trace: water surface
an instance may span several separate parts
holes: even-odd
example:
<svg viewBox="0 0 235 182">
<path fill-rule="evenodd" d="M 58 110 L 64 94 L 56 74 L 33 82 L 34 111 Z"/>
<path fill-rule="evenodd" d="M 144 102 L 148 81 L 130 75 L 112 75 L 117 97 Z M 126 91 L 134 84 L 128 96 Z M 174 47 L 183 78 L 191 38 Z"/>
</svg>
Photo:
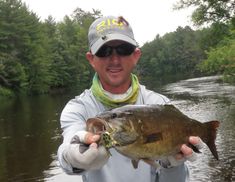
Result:
<svg viewBox="0 0 235 182">
<path fill-rule="evenodd" d="M 235 87 L 218 81 L 219 76 L 215 76 L 211 77 L 205 77 L 185 80 L 175 83 L 167 85 L 161 89 L 163 93 L 172 99 L 172 103 L 189 116 L 203 122 L 214 120 L 220 120 L 220 126 L 217 135 L 216 143 L 219 156 L 219 161 L 216 161 L 211 154 L 208 148 L 202 150 L 203 153 L 198 155 L 198 160 L 192 163 L 188 163 L 190 170 L 190 181 L 211 182 L 230 182 L 235 181 L 235 111 Z"/>
</svg>

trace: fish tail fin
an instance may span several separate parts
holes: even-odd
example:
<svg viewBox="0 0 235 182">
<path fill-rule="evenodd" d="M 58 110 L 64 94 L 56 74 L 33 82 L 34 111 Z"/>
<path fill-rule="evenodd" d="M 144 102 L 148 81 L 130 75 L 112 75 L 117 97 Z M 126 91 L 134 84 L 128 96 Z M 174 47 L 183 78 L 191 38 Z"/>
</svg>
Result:
<svg viewBox="0 0 235 182">
<path fill-rule="evenodd" d="M 210 121 L 205 123 L 207 127 L 207 134 L 206 139 L 203 140 L 209 148 L 213 155 L 218 161 L 218 158 L 219 160 L 218 155 L 215 143 L 217 129 L 219 126 L 219 121 Z"/>
</svg>

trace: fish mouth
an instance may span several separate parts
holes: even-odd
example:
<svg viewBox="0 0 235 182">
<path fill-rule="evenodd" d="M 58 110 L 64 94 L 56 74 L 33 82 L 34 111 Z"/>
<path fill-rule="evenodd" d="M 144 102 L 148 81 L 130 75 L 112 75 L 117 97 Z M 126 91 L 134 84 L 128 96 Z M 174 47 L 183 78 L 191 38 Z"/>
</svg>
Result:
<svg viewBox="0 0 235 182">
<path fill-rule="evenodd" d="M 100 118 L 89 118 L 87 121 L 87 131 L 91 132 L 95 134 L 97 134 L 101 136 L 101 138 L 99 142 L 101 144 L 107 149 L 108 149 L 114 146 L 118 145 L 118 143 L 114 140 L 113 135 L 113 131 L 112 129 L 106 121 Z"/>
<path fill-rule="evenodd" d="M 106 121 L 100 118 L 89 118 L 86 123 L 87 127 L 87 131 L 91 132 L 92 133 L 100 135 L 101 134 L 107 131 L 108 130 L 110 130 L 110 127 Z"/>
</svg>

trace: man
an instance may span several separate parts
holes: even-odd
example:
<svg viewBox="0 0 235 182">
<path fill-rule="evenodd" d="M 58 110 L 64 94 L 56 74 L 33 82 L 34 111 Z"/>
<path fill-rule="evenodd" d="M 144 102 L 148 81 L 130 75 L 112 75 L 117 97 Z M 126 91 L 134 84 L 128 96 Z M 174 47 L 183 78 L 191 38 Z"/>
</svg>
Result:
<svg viewBox="0 0 235 182">
<path fill-rule="evenodd" d="M 61 115 L 61 126 L 63 130 L 64 141 L 58 150 L 58 158 L 63 169 L 70 174 L 81 174 L 84 182 L 128 182 L 132 181 L 139 182 L 151 182 L 155 181 L 166 182 L 180 182 L 187 181 L 188 177 L 188 169 L 184 163 L 187 159 L 191 160 L 195 160 L 195 155 L 191 149 L 184 144 L 181 148 L 181 153 L 175 156 L 170 156 L 164 160 L 158 161 L 162 167 L 157 170 L 141 160 L 137 169 L 134 169 L 130 159 L 120 154 L 114 149 L 110 149 L 111 157 L 107 152 L 103 146 L 98 146 L 96 142 L 100 139 L 101 136 L 86 132 L 86 120 L 97 115 L 98 113 L 127 104 L 164 104 L 169 103 L 169 99 L 164 96 L 149 90 L 144 86 L 139 84 L 138 79 L 135 75 L 131 73 L 138 61 L 141 55 L 141 51 L 138 47 L 136 42 L 130 24 L 122 17 L 117 18 L 110 16 L 100 18 L 93 22 L 89 29 L 88 37 L 90 50 L 85 56 L 96 73 L 93 79 L 91 89 L 85 91 L 74 99 L 70 100 L 64 109 Z M 190 137 L 189 142 L 199 148 L 203 145 L 199 137 Z"/>
</svg>

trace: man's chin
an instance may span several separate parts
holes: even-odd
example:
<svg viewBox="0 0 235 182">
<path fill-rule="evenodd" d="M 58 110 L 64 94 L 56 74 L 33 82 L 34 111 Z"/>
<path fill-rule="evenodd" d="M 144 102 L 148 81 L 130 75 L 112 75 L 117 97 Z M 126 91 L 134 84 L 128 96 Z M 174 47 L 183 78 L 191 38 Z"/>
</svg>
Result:
<svg viewBox="0 0 235 182">
<path fill-rule="evenodd" d="M 120 80 L 117 76 L 116 78 L 112 78 L 111 77 L 110 82 L 113 86 L 117 86 L 120 85 L 121 81 L 121 78 Z"/>
<path fill-rule="evenodd" d="M 112 86 L 119 86 L 122 82 L 122 77 L 119 76 L 121 75 L 117 75 L 113 74 L 115 75 L 110 75 L 109 77 L 109 81 Z"/>
</svg>

